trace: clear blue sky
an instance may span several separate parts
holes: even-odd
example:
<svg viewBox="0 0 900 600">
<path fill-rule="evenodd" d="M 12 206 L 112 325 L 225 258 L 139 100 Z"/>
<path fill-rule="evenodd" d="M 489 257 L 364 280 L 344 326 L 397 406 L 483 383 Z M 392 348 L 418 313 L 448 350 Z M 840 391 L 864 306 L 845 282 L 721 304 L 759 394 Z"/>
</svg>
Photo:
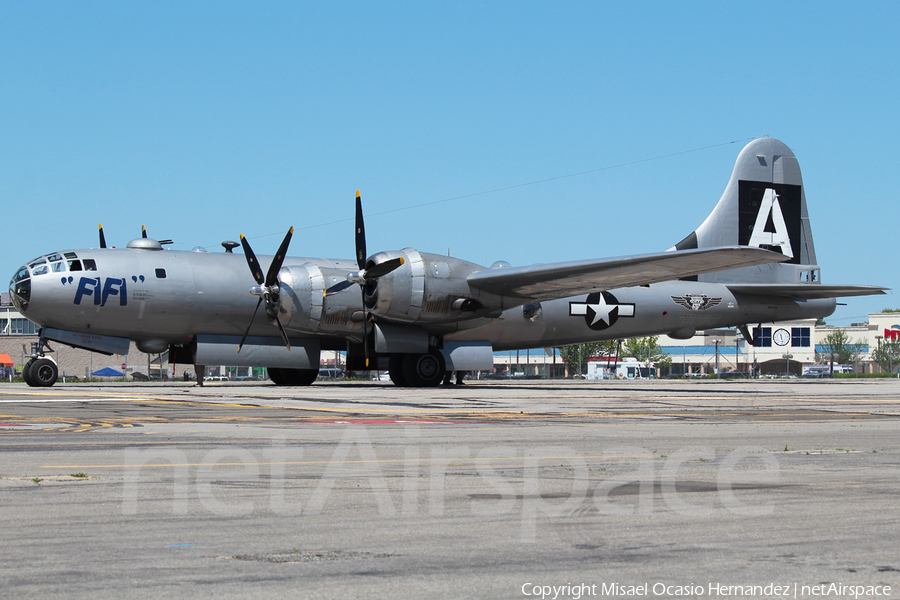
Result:
<svg viewBox="0 0 900 600">
<path fill-rule="evenodd" d="M 202 246 L 220 252 L 219 242 L 246 234 L 259 254 L 272 253 L 289 225 L 297 227 L 291 255 L 353 257 L 353 194 L 360 188 L 366 209 L 369 251 L 413 247 L 488 264 L 501 258 L 515 265 L 652 252 L 669 248 L 703 220 L 721 194 L 742 143 L 726 143 L 767 134 L 788 143 L 801 163 L 823 282 L 900 287 L 896 258 L 898 99 L 900 2 L 672 3 L 532 2 L 444 3 L 246 2 L 0 2 L 0 187 L 4 225 L 0 239 L 0 272 L 10 277 L 21 263 L 48 251 L 97 246 L 97 223 L 103 222 L 108 242 L 123 246 L 146 224 L 153 238 L 174 238 L 176 250 Z M 900 300 L 893 296 L 848 300 L 828 322 L 846 324 L 886 307 L 900 307 Z M 585 175 L 558 177 L 608 167 Z"/>
</svg>

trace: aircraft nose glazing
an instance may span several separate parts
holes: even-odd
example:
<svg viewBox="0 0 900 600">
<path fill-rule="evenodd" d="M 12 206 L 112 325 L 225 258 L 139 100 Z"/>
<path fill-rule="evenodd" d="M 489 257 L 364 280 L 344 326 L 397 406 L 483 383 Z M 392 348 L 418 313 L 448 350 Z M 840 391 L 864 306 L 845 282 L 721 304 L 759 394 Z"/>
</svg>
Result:
<svg viewBox="0 0 900 600">
<path fill-rule="evenodd" d="M 23 313 L 26 311 L 31 300 L 31 281 L 29 272 L 27 266 L 22 266 L 16 273 L 10 281 L 9 286 L 9 292 L 11 300 L 19 312 Z"/>
</svg>

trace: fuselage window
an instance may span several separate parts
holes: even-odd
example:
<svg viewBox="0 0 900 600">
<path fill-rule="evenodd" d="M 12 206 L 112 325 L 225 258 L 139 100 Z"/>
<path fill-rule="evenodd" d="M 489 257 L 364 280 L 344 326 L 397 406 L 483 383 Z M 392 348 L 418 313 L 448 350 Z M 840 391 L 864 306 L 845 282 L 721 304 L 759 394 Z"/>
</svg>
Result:
<svg viewBox="0 0 900 600">
<path fill-rule="evenodd" d="M 68 264 L 69 271 L 81 271 L 82 269 L 81 262 L 78 260 L 70 260 L 69 259 Z"/>
<path fill-rule="evenodd" d="M 166 277 L 166 270 L 162 268 L 156 268 L 155 271 L 156 277 L 160 279 L 165 279 Z"/>
<path fill-rule="evenodd" d="M 91 259 L 84 259 L 83 262 L 84 270 L 89 271 L 96 271 L 97 269 L 96 265 L 95 260 Z"/>
</svg>

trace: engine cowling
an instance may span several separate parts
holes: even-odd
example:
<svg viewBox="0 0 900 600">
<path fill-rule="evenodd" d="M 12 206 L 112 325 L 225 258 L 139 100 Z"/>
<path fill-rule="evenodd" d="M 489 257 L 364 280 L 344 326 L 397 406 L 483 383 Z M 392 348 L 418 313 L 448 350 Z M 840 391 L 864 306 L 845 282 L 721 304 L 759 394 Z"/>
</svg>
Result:
<svg viewBox="0 0 900 600">
<path fill-rule="evenodd" d="M 319 266 L 311 262 L 298 266 L 283 267 L 279 272 L 278 277 L 280 283 L 279 306 L 279 316 L 286 328 L 304 333 L 321 334 L 357 335 L 361 340 L 363 333 L 363 328 L 361 315 L 362 301 L 357 285 L 349 286 L 337 292 L 326 295 L 324 291 L 346 280 L 347 270 Z"/>
<path fill-rule="evenodd" d="M 380 252 L 370 257 L 365 266 L 367 270 L 387 260 L 403 256 L 405 264 L 386 275 L 366 281 L 363 295 L 366 308 L 372 314 L 391 322 L 410 323 L 432 323 L 451 322 L 480 317 L 500 306 L 499 298 L 489 298 L 472 290 L 467 281 L 469 274 L 486 269 L 474 263 L 446 256 L 419 252 L 411 247 L 398 251 Z"/>
</svg>

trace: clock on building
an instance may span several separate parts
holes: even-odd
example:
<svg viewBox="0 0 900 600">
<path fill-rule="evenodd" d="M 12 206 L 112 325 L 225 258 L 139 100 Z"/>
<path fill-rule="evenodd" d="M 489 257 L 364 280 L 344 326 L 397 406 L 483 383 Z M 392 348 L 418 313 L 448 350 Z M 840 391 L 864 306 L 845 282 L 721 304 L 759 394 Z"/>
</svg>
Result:
<svg viewBox="0 0 900 600">
<path fill-rule="evenodd" d="M 782 328 L 777 330 L 773 334 L 773 338 L 774 343 L 780 346 L 785 346 L 789 344 L 791 340 L 791 336 L 789 332 L 785 329 Z"/>
</svg>

